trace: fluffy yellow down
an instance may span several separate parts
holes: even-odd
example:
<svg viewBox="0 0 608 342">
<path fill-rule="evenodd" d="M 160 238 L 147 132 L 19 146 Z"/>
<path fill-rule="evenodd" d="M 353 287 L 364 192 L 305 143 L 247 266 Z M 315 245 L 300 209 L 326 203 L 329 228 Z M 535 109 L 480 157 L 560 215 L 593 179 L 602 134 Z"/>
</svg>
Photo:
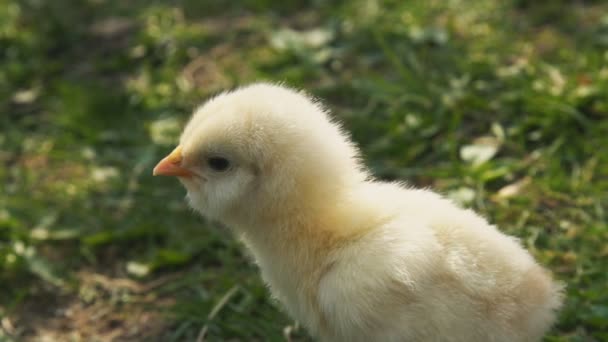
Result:
<svg viewBox="0 0 608 342">
<path fill-rule="evenodd" d="M 561 305 L 561 288 L 516 240 L 502 233 L 474 212 L 460 208 L 434 192 L 375 180 L 360 162 L 357 149 L 337 123 L 333 122 L 324 109 L 307 95 L 278 85 L 254 84 L 213 98 L 195 111 L 180 140 L 183 168 L 196 176 L 179 178 L 187 189 L 191 206 L 208 218 L 220 221 L 232 229 L 250 251 L 272 293 L 295 319 L 305 326 L 312 335 L 323 341 L 538 341 L 554 322 L 555 312 Z M 227 170 L 214 170 L 208 162 L 215 155 L 230 162 Z"/>
</svg>

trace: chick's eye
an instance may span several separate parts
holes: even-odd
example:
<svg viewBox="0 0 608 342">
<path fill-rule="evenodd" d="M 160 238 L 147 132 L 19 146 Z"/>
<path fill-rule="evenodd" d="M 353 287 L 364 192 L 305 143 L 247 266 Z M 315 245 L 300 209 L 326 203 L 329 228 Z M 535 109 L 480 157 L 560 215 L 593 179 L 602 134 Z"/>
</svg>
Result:
<svg viewBox="0 0 608 342">
<path fill-rule="evenodd" d="M 209 157 L 207 160 L 207 165 L 208 163 L 209 167 L 215 171 L 225 171 L 230 167 L 230 163 L 227 158 L 219 157 Z"/>
</svg>

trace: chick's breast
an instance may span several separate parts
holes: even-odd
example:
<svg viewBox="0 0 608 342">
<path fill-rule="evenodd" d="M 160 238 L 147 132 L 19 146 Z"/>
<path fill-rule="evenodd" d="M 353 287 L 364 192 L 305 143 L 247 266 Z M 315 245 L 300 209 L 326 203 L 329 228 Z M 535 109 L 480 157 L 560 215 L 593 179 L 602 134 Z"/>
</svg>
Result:
<svg viewBox="0 0 608 342">
<path fill-rule="evenodd" d="M 386 205 L 388 221 L 332 254 L 333 267 L 321 280 L 319 287 L 319 302 L 326 329 L 318 334 L 325 341 L 537 341 L 553 322 L 555 309 L 560 305 L 560 288 L 515 240 L 501 233 L 473 212 L 459 208 L 432 192 L 421 190 L 405 190 L 396 185 L 383 184 L 371 191 L 384 200 L 373 205 Z"/>
</svg>

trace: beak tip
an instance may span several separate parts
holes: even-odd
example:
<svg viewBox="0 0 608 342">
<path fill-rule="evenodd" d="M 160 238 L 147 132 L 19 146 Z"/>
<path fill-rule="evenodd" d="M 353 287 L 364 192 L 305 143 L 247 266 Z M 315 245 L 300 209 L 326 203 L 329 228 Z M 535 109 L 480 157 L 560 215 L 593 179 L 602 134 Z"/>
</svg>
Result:
<svg viewBox="0 0 608 342">
<path fill-rule="evenodd" d="M 152 176 L 160 176 L 165 175 L 166 167 L 166 165 L 161 161 L 153 168 L 152 172 Z"/>
<path fill-rule="evenodd" d="M 185 168 L 180 165 L 182 160 L 181 151 L 181 146 L 178 146 L 174 151 L 164 158 L 156 165 L 152 171 L 152 176 L 166 176 L 189 177 L 193 175 L 191 171 Z"/>
</svg>

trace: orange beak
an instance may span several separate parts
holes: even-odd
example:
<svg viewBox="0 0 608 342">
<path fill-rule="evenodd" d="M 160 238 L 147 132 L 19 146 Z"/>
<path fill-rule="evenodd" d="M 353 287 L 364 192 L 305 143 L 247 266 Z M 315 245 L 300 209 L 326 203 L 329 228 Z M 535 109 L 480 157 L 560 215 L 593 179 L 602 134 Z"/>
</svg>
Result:
<svg viewBox="0 0 608 342">
<path fill-rule="evenodd" d="M 159 175 L 166 176 L 189 177 L 193 176 L 195 174 L 193 172 L 181 166 L 182 160 L 182 147 L 178 145 L 169 155 L 164 158 L 157 164 L 153 170 L 153 175 L 155 176 Z"/>
</svg>

